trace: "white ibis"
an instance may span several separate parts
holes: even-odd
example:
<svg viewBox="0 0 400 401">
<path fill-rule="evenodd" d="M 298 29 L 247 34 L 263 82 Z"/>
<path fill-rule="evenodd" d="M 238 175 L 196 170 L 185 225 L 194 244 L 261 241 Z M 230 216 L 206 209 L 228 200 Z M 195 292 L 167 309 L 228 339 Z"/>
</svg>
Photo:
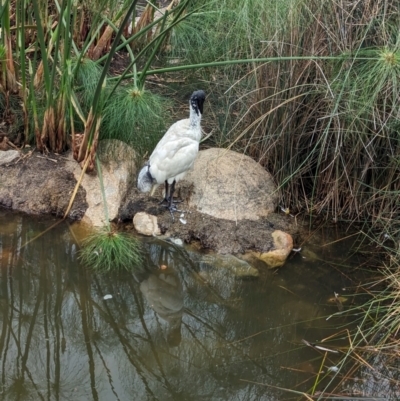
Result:
<svg viewBox="0 0 400 401">
<path fill-rule="evenodd" d="M 191 96 L 189 104 L 190 106 L 190 115 L 188 119 L 184 119 L 176 122 L 171 126 L 158 143 L 151 155 L 148 161 L 139 172 L 137 184 L 138 189 L 142 192 L 150 192 L 153 187 L 165 183 L 165 192 L 163 202 L 167 202 L 167 206 L 173 218 L 173 212 L 178 210 L 173 201 L 173 195 L 176 182 L 181 180 L 192 166 L 196 158 L 199 148 L 199 143 L 202 135 L 200 122 L 203 112 L 203 104 L 205 100 L 205 92 L 201 90 L 196 90 Z"/>
</svg>

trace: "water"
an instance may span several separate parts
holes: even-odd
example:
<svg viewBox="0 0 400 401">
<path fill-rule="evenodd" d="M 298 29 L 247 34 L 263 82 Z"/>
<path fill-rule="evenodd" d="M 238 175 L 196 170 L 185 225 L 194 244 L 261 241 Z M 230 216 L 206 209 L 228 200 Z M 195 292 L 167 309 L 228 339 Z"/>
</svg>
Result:
<svg viewBox="0 0 400 401">
<path fill-rule="evenodd" d="M 305 345 L 302 340 L 319 341 L 341 331 L 346 317 L 326 318 L 338 311 L 338 306 L 330 299 L 335 291 L 345 296 L 353 282 L 332 265 L 349 252 L 341 242 L 318 249 L 318 259 L 309 251 L 293 256 L 283 268 L 273 271 L 263 270 L 258 280 L 236 280 L 231 273 L 202 263 L 197 255 L 183 248 L 155 240 L 145 242 L 146 254 L 145 270 L 136 275 L 131 273 L 107 275 L 95 274 L 80 265 L 77 257 L 76 228 L 63 223 L 31 242 L 27 243 L 55 222 L 50 219 L 37 218 L 0 211 L 0 400 L 273 400 L 299 399 L 296 395 L 278 389 L 278 387 L 306 391 L 311 389 L 322 363 L 325 370 L 339 361 L 340 354 L 319 352 Z M 346 334 L 342 340 L 328 341 L 323 345 L 334 348 L 347 345 Z"/>
</svg>

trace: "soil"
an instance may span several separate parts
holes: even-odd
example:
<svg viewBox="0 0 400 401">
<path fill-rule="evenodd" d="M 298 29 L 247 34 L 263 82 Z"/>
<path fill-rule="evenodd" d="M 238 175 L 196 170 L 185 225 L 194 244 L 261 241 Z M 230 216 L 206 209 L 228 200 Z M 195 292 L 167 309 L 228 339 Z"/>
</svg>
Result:
<svg viewBox="0 0 400 401">
<path fill-rule="evenodd" d="M 275 230 L 281 230 L 291 234 L 296 239 L 298 230 L 292 217 L 276 213 L 271 214 L 267 219 L 256 221 L 244 220 L 236 222 L 227 220 L 219 219 L 200 213 L 195 210 L 188 210 L 184 202 L 178 204 L 178 208 L 183 210 L 185 224 L 180 221 L 180 213 L 175 213 L 173 221 L 168 210 L 160 204 L 161 194 L 157 193 L 155 197 L 139 193 L 132 182 L 131 188 L 119 210 L 119 221 L 123 223 L 126 230 L 134 230 L 132 222 L 133 215 L 142 210 L 157 216 L 162 234 L 181 239 L 187 243 L 198 243 L 201 248 L 212 250 L 225 254 L 239 254 L 249 250 L 265 252 L 273 248 L 271 233 Z M 32 214 L 48 214 L 63 217 L 76 184 L 73 174 L 65 168 L 66 158 L 61 155 L 54 154 L 44 155 L 35 151 L 25 153 L 19 160 L 6 166 L 0 166 L 0 206 Z M 84 189 L 80 187 L 68 217 L 75 220 L 82 219 L 88 206 L 85 199 L 86 193 Z M 184 199 L 190 194 L 191 188 L 180 185 L 177 195 Z"/>
<path fill-rule="evenodd" d="M 293 218 L 286 215 L 275 213 L 270 214 L 268 218 L 256 221 L 250 220 L 241 220 L 237 222 L 223 219 L 218 219 L 208 215 L 200 213 L 193 209 L 188 209 L 184 201 L 177 205 L 182 212 L 174 214 L 174 221 L 170 213 L 164 206 L 160 205 L 161 193 L 152 198 L 147 194 L 141 194 L 133 187 L 119 211 L 119 217 L 121 221 L 132 221 L 133 216 L 138 212 L 145 212 L 157 216 L 159 225 L 162 233 L 170 237 L 179 238 L 186 243 L 198 243 L 201 248 L 215 251 L 224 254 L 242 254 L 248 250 L 267 252 L 274 249 L 271 234 L 274 230 L 281 230 L 293 235 L 295 243 L 299 230 Z M 190 188 L 180 186 L 179 194 L 183 200 L 190 193 Z M 180 217 L 183 212 L 182 219 L 187 223 L 185 224 L 180 221 Z"/>
</svg>

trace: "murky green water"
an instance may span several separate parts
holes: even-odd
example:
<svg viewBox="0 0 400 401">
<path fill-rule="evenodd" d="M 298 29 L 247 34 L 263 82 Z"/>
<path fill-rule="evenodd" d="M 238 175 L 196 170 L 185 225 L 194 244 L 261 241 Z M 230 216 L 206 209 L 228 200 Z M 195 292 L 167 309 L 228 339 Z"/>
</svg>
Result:
<svg viewBox="0 0 400 401">
<path fill-rule="evenodd" d="M 139 274 L 98 275 L 81 266 L 77 258 L 78 247 L 67 223 L 63 223 L 32 242 L 25 244 L 55 222 L 0 211 L 0 400 L 274 400 L 297 399 L 293 394 L 281 391 L 277 387 L 294 389 L 298 391 L 310 390 L 326 354 L 304 345 L 302 339 L 313 342 L 327 338 L 343 329 L 344 317 L 325 319 L 338 310 L 338 305 L 328 302 L 335 291 L 344 295 L 349 292 L 350 280 L 329 262 L 336 262 L 348 252 L 341 243 L 316 249 L 319 259 L 306 252 L 294 256 L 283 268 L 273 271 L 264 270 L 258 280 L 236 280 L 229 271 L 216 269 L 197 261 L 196 256 L 177 246 L 155 241 L 146 243 L 146 271 Z M 323 370 L 336 364 L 341 354 L 329 353 L 322 366 Z M 343 343 L 326 341 L 325 346 L 334 347 L 347 344 L 343 334 Z M 158 269 L 166 264 L 167 270 Z"/>
</svg>

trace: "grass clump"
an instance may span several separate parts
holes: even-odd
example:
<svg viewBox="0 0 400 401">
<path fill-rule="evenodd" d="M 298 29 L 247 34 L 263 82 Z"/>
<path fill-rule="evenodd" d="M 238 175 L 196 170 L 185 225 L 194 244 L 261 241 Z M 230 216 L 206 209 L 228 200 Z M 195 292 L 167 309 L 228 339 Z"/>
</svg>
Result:
<svg viewBox="0 0 400 401">
<path fill-rule="evenodd" d="M 103 202 L 105 222 L 106 222 L 102 228 L 88 236 L 83 242 L 83 246 L 80 252 L 80 259 L 88 267 L 100 272 L 105 272 L 126 270 L 129 271 L 138 269 L 142 263 L 142 256 L 140 243 L 135 237 L 124 232 L 119 232 L 114 229 L 110 222 L 107 201 L 102 174 L 101 164 L 98 157 L 96 157 L 96 162 Z"/>
<path fill-rule="evenodd" d="M 74 83 L 76 88 L 76 92 L 81 104 L 83 110 L 87 113 L 90 108 L 92 104 L 97 85 L 100 79 L 102 70 L 100 65 L 94 61 L 87 57 L 83 57 L 80 61 L 76 58 L 72 59 L 72 68 L 76 71 L 76 75 Z M 77 66 L 78 61 L 79 63 L 79 69 Z"/>
<path fill-rule="evenodd" d="M 102 127 L 100 139 L 105 139 L 109 138 L 118 139 L 131 145 L 140 155 L 153 148 L 166 128 L 169 120 L 167 113 L 167 106 L 168 102 L 163 97 L 143 89 L 121 87 L 109 98 L 102 114 Z"/>
<path fill-rule="evenodd" d="M 143 260 L 139 241 L 129 234 L 121 232 L 117 232 L 106 227 L 87 237 L 84 241 L 83 247 L 80 252 L 80 260 L 88 267 L 100 272 L 120 271 L 122 270 L 131 271 L 139 268 Z"/>
</svg>

